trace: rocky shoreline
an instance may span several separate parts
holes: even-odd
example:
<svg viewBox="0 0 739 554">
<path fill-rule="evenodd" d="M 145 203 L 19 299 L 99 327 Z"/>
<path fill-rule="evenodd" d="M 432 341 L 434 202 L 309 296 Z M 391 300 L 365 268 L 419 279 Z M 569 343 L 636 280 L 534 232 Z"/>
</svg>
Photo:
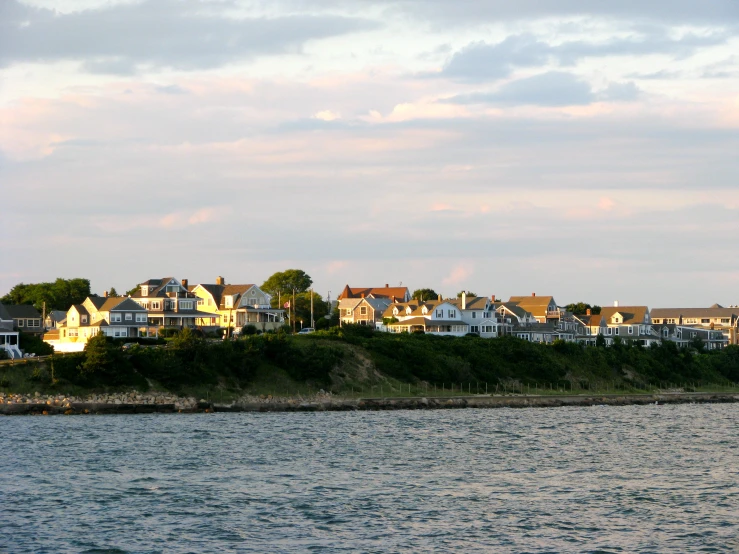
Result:
<svg viewBox="0 0 739 554">
<path fill-rule="evenodd" d="M 312 397 L 274 398 L 270 396 L 246 396 L 231 404 L 218 404 L 191 397 L 179 397 L 170 393 L 142 393 L 132 392 L 79 397 L 56 395 L 7 395 L 0 392 L 0 415 L 47 415 L 169 413 L 257 412 L 373 411 L 384 410 L 491 408 L 534 408 L 576 406 L 600 406 L 653 405 L 699 403 L 739 403 L 739 393 L 688 393 L 680 392 L 622 395 L 532 396 L 510 395 L 480 395 L 461 397 L 440 397 L 370 398 L 351 399 L 335 397 L 328 393 L 320 393 Z"/>
</svg>

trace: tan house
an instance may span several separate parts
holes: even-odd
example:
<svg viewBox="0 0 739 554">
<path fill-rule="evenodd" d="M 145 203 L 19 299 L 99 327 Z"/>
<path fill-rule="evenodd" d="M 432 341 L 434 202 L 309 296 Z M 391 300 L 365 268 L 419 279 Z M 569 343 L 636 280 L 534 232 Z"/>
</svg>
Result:
<svg viewBox="0 0 739 554">
<path fill-rule="evenodd" d="M 508 300 L 507 304 L 514 304 L 525 310 L 535 317 L 537 322 L 542 323 L 558 323 L 562 316 L 562 312 L 558 308 L 553 296 L 537 296 L 536 293 L 532 293 L 531 296 L 511 296 Z"/>
<path fill-rule="evenodd" d="M 198 322 L 203 326 L 207 326 L 209 321 L 214 321 L 215 325 L 232 330 L 238 333 L 245 325 L 253 325 L 259 330 L 264 331 L 276 329 L 284 325 L 285 317 L 285 310 L 281 308 L 271 308 L 272 296 L 261 290 L 256 284 L 240 284 L 228 285 L 223 277 L 218 276 L 215 284 L 200 284 L 188 287 L 189 292 L 197 298 L 197 307 L 199 311 L 207 313 L 209 317 Z"/>
<path fill-rule="evenodd" d="M 211 313 L 199 310 L 198 297 L 188 290 L 187 279 L 180 281 L 172 277 L 167 277 L 159 279 L 150 279 L 140 284 L 138 290 L 130 298 L 138 304 L 147 310 L 148 320 L 149 325 L 155 327 L 181 329 L 187 327 L 194 328 L 202 325 L 202 322 L 207 322 L 212 326 L 217 326 L 217 318 Z"/>
</svg>

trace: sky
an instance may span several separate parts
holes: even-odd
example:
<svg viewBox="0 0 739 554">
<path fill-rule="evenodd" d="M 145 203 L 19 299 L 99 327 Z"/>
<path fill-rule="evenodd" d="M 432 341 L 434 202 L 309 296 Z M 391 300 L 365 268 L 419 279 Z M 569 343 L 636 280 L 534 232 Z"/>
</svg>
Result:
<svg viewBox="0 0 739 554">
<path fill-rule="evenodd" d="M 120 293 L 149 278 L 172 276 L 210 284 L 221 274 L 230 283 L 261 283 L 274 272 L 298 267 L 312 276 L 316 292 L 335 298 L 345 285 L 429 287 L 449 297 L 463 289 L 482 295 L 553 295 L 558 302 L 686 307 L 739 304 L 739 3 L 734 0 L 516 0 L 252 0 L 0 0 L 0 296 L 16 284 L 85 276 L 98 294 L 114 286 Z"/>
</svg>

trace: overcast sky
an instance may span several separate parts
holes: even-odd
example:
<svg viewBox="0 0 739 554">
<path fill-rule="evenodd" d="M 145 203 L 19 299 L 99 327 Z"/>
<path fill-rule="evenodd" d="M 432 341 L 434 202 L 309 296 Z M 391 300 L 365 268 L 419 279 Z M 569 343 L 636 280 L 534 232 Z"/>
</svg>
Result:
<svg viewBox="0 0 739 554">
<path fill-rule="evenodd" d="M 146 279 L 170 275 L 196 282 L 263 282 L 272 272 L 301 267 L 313 277 L 317 291 L 335 297 L 345 285 L 430 287 L 450 296 L 463 288 L 482 295 L 552 294 L 560 304 L 577 301 L 675 307 L 739 304 L 739 4 L 734 0 L 476 0 L 226 0 L 200 1 L 0 0 L 0 296 L 17 283 L 88 277 L 96 293 L 115 286 L 119 293 Z"/>
</svg>

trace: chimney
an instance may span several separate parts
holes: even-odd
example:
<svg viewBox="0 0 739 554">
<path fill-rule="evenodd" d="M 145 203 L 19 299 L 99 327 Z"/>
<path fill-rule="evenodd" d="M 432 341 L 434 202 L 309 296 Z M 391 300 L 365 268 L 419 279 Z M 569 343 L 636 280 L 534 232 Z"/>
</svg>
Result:
<svg viewBox="0 0 739 554">
<path fill-rule="evenodd" d="M 108 298 L 109 294 L 108 291 L 104 291 L 103 296 L 106 298 Z"/>
<path fill-rule="evenodd" d="M 615 302 L 614 300 L 614 307 L 619 307 L 619 303 L 617 299 Z"/>
<path fill-rule="evenodd" d="M 462 310 L 466 310 L 466 294 L 463 290 L 461 300 L 461 308 Z"/>
<path fill-rule="evenodd" d="M 536 296 L 536 294 L 534 291 L 531 296 L 534 297 Z"/>
<path fill-rule="evenodd" d="M 182 285 L 186 290 L 188 286 L 188 279 L 182 279 L 181 282 Z"/>
<path fill-rule="evenodd" d="M 387 282 L 385 285 L 385 288 L 389 288 L 389 284 Z"/>
<path fill-rule="evenodd" d="M 396 302 L 396 298 L 395 296 L 391 296 L 392 303 L 395 304 Z"/>
<path fill-rule="evenodd" d="M 491 302 L 494 303 L 496 302 L 496 295 L 492 294 L 494 295 L 491 295 Z"/>
<path fill-rule="evenodd" d="M 592 315 L 592 311 L 589 307 L 586 311 L 586 314 L 587 316 L 591 316 Z"/>
<path fill-rule="evenodd" d="M 361 293 L 361 298 L 363 299 L 365 298 L 365 294 L 363 293 Z"/>
<path fill-rule="evenodd" d="M 219 275 L 216 279 L 216 285 L 225 285 L 225 281 L 224 277 L 220 276 Z"/>
<path fill-rule="evenodd" d="M 440 303 L 443 299 L 442 300 L 442 296 L 440 293 L 438 296 L 438 300 Z"/>
</svg>

